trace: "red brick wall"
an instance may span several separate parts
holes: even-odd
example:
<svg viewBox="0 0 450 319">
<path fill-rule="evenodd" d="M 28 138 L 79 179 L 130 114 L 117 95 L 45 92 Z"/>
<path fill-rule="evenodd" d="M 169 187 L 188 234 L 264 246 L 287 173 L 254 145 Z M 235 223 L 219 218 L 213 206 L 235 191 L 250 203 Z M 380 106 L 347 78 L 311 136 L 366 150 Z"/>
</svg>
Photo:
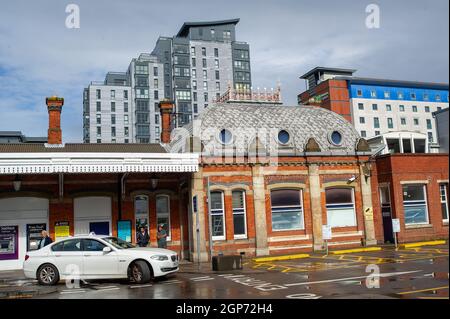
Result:
<svg viewBox="0 0 450 319">
<path fill-rule="evenodd" d="M 391 207 L 393 218 L 400 218 L 401 231 L 398 235 L 399 242 L 406 242 L 444 238 L 448 238 L 448 224 L 443 223 L 440 203 L 439 188 L 439 180 L 448 180 L 448 154 L 397 154 L 381 156 L 377 159 L 375 172 L 378 183 L 390 183 L 391 199 Z M 404 222 L 403 197 L 402 183 L 408 181 L 428 181 L 426 188 L 429 220 L 429 224 L 424 227 L 416 228 L 407 228 Z M 373 201 L 377 204 L 376 211 L 379 221 L 381 218 L 381 210 L 379 206 L 379 193 L 377 188 L 373 194 Z M 382 225 L 378 224 L 378 232 L 381 232 L 382 238 Z"/>
<path fill-rule="evenodd" d="M 299 101 L 303 104 L 309 104 L 309 99 L 316 96 L 323 94 L 328 93 L 328 98 L 320 103 L 312 103 L 310 104 L 322 107 L 337 113 L 344 117 L 344 118 L 350 122 L 352 122 L 352 115 L 350 101 L 349 91 L 347 85 L 347 81 L 343 80 L 337 80 L 331 79 L 321 83 L 314 88 L 314 94 L 310 94 L 308 90 L 299 95 Z"/>
</svg>

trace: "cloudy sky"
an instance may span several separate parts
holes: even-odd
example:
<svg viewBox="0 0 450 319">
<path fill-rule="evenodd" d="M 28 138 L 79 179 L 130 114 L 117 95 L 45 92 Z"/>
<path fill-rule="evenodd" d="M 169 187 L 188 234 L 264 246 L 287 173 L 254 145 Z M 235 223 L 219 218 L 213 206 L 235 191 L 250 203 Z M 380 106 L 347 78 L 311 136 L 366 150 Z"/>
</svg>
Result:
<svg viewBox="0 0 450 319">
<path fill-rule="evenodd" d="M 142 52 L 151 52 L 159 35 L 173 36 L 184 22 L 236 18 L 242 19 L 237 28 L 237 40 L 250 42 L 253 86 L 272 87 L 280 80 L 285 104 L 295 104 L 297 94 L 304 89 L 304 83 L 298 77 L 315 66 L 355 68 L 358 76 L 379 77 L 397 79 L 440 82 L 449 82 L 449 0 L 377 0 L 381 13 L 380 29 L 367 29 L 365 22 L 367 14 L 364 9 L 374 0 L 309 1 L 305 0 L 163 0 L 108 0 L 52 0 L 16 1 L 0 0 L 0 130 L 20 130 L 29 136 L 46 136 L 47 120 L 45 97 L 56 94 L 66 98 L 62 118 L 64 142 L 82 142 L 82 90 L 91 81 L 103 81 L 106 71 L 125 71 L 131 59 Z M 67 29 L 65 7 L 71 3 L 80 5 L 81 29 Z"/>
</svg>

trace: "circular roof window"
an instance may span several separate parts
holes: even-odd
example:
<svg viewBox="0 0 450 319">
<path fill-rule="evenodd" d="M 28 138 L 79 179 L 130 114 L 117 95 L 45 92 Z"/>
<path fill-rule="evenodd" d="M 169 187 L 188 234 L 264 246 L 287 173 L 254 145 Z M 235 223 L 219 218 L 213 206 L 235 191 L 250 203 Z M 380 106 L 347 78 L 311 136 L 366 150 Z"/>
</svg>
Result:
<svg viewBox="0 0 450 319">
<path fill-rule="evenodd" d="M 285 130 L 280 130 L 278 134 L 278 141 L 282 144 L 287 144 L 289 142 L 290 138 L 290 134 Z"/>
<path fill-rule="evenodd" d="M 229 130 L 225 129 L 222 129 L 220 133 L 220 142 L 223 144 L 230 144 L 232 141 L 232 134 Z"/>
<path fill-rule="evenodd" d="M 330 136 L 330 139 L 333 144 L 338 146 L 342 144 L 342 135 L 341 133 L 337 131 L 333 131 Z"/>
</svg>

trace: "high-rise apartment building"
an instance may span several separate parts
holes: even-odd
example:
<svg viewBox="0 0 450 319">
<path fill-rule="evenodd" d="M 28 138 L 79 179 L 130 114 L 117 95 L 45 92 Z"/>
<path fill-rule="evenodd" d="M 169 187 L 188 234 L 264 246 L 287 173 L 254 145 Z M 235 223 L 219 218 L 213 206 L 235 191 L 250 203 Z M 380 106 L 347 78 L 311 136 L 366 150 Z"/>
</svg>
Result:
<svg viewBox="0 0 450 319">
<path fill-rule="evenodd" d="M 187 124 L 205 108 L 228 90 L 229 86 L 240 92 L 251 92 L 250 52 L 248 43 L 236 41 L 235 28 L 240 19 L 210 22 L 186 22 L 174 37 L 159 37 L 152 54 L 142 54 L 136 59 L 132 60 L 127 71 L 122 73 L 109 72 L 103 82 L 92 82 L 84 91 L 84 143 L 156 143 L 160 141 L 159 101 L 164 98 L 175 101 L 175 107 L 172 126 L 177 127 Z"/>
<path fill-rule="evenodd" d="M 160 124 L 159 101 L 164 96 L 163 77 L 163 66 L 153 54 L 142 54 L 137 58 L 132 60 L 126 72 L 109 72 L 103 82 L 93 82 L 84 90 L 83 101 L 84 120 L 83 118 L 84 143 L 159 143 L 160 135 Z"/>
<path fill-rule="evenodd" d="M 185 22 L 175 37 L 159 37 L 153 52 L 164 65 L 164 83 L 165 97 L 175 101 L 176 109 L 176 114 L 174 126 L 181 126 L 188 123 L 212 102 L 220 97 L 227 90 L 229 85 L 240 91 L 251 91 L 251 74 L 249 44 L 236 41 L 235 27 L 239 19 L 208 22 Z"/>
</svg>

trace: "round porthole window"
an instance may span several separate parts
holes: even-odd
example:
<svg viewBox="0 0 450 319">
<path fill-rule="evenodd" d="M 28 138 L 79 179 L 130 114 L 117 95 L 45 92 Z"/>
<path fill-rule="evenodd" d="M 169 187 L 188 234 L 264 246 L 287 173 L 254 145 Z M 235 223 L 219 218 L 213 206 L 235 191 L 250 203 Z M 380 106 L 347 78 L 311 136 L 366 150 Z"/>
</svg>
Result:
<svg viewBox="0 0 450 319">
<path fill-rule="evenodd" d="M 290 138 L 290 134 L 285 130 L 280 130 L 278 134 L 278 141 L 282 144 L 287 144 L 289 142 Z"/>
<path fill-rule="evenodd" d="M 222 144 L 230 144 L 232 141 L 232 134 L 229 130 L 225 129 L 222 129 L 220 133 L 220 140 Z"/>
<path fill-rule="evenodd" d="M 337 131 L 333 131 L 330 137 L 331 141 L 333 144 L 338 146 L 342 144 L 342 137 L 341 133 Z"/>
</svg>

